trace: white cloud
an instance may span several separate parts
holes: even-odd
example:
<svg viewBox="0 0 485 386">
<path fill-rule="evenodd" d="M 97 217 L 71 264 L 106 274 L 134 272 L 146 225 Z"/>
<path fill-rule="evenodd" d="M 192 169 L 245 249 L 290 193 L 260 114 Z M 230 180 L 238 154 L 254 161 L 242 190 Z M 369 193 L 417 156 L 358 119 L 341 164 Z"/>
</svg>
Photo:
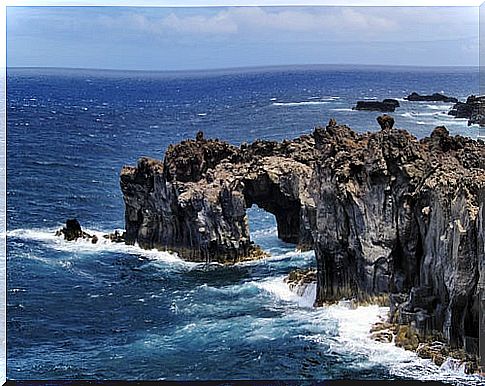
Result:
<svg viewBox="0 0 485 386">
<path fill-rule="evenodd" d="M 204 11 L 197 15 L 185 15 L 181 12 L 171 12 L 167 15 L 158 17 L 139 13 L 128 15 L 103 17 L 102 21 L 106 26 L 129 28 L 154 34 L 162 35 L 166 33 L 214 35 L 242 33 L 247 35 L 270 34 L 277 32 L 305 32 L 319 34 L 331 33 L 333 35 L 349 35 L 357 32 L 369 36 L 374 36 L 380 33 L 396 29 L 397 25 L 392 19 L 380 16 L 373 15 L 369 12 L 346 8 L 309 8 L 295 9 L 289 8 L 277 10 L 254 7 L 244 7 L 240 8 L 227 8 L 212 14 Z"/>
</svg>

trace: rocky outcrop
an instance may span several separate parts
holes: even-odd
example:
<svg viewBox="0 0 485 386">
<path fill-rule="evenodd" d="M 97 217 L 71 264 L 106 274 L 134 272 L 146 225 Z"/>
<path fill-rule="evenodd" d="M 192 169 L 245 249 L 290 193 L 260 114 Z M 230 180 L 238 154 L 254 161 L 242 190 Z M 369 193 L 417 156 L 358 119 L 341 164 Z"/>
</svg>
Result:
<svg viewBox="0 0 485 386">
<path fill-rule="evenodd" d="M 484 224 L 485 176 L 485 143 L 460 136 L 451 137 L 445 127 L 437 127 L 430 136 L 419 141 L 406 131 L 393 128 L 394 119 L 388 115 L 377 118 L 382 130 L 372 133 L 359 134 L 332 119 L 326 127 L 316 128 L 313 134 L 282 142 L 258 141 L 237 147 L 221 141 L 204 139 L 202 134 L 169 148 L 163 161 L 141 158 L 136 166 L 123 167 L 120 179 L 125 202 L 126 243 L 138 243 L 141 247 L 175 251 L 183 258 L 196 261 L 234 262 L 254 254 L 256 246 L 251 241 L 245 208 L 255 204 L 275 215 L 280 239 L 314 249 L 316 256 L 317 305 L 349 298 L 360 304 L 385 297 L 391 306 L 392 322 L 410 327 L 401 331 L 403 339 L 412 332 L 420 336 L 440 334 L 450 346 L 476 352 L 478 335 L 479 283 L 485 276 Z M 296 275 L 290 283 L 299 282 L 304 275 Z"/>
<path fill-rule="evenodd" d="M 355 107 L 353 107 L 353 110 L 361 110 L 374 111 L 387 112 L 391 112 L 395 111 L 395 108 L 399 107 L 399 102 L 394 99 L 385 99 L 382 101 L 358 101 Z"/>
<path fill-rule="evenodd" d="M 99 240 L 97 235 L 92 235 L 84 231 L 81 226 L 77 219 L 68 219 L 65 226 L 57 231 L 56 231 L 55 235 L 59 237 L 63 237 L 67 241 L 75 241 L 79 239 L 83 239 L 91 241 L 91 243 L 96 244 Z M 116 230 L 112 233 L 104 234 L 102 237 L 112 242 L 123 243 L 125 242 L 125 232 L 121 232 Z"/>
<path fill-rule="evenodd" d="M 405 99 L 411 101 L 419 101 L 436 102 L 455 103 L 459 102 L 457 98 L 451 97 L 438 93 L 434 93 L 430 95 L 421 95 L 415 92 L 412 93 L 403 99 Z"/>
<path fill-rule="evenodd" d="M 246 209 L 255 204 L 275 215 L 278 228 L 278 238 L 306 249 L 313 246 L 311 231 L 313 227 L 314 207 L 308 185 L 313 170 L 314 152 L 314 141 L 312 136 L 306 135 L 291 141 L 276 142 L 270 141 L 258 141 L 236 147 L 218 140 L 206 140 L 200 132 L 195 140 L 188 140 L 168 148 L 163 162 L 146 158 L 140 159 L 136 167 L 123 167 L 121 174 L 121 186 L 125 202 L 126 241 L 130 244 L 138 243 L 142 248 L 176 251 L 182 258 L 195 261 L 234 262 L 254 255 L 257 247 L 251 242 Z"/>
<path fill-rule="evenodd" d="M 82 230 L 80 223 L 77 219 L 68 219 L 65 226 L 56 232 L 56 236 L 61 236 L 67 241 L 75 241 L 79 239 L 86 239 L 90 240 L 94 244 L 98 242 L 98 239 L 96 235 L 91 235 Z"/>
<path fill-rule="evenodd" d="M 382 131 L 359 135 L 346 126 L 333 125 L 315 130 L 315 144 L 319 154 L 311 184 L 316 210 L 314 237 L 318 271 L 317 303 L 331 302 L 344 298 L 365 298 L 384 293 L 390 293 L 393 317 L 398 323 L 412 325 L 423 335 L 439 330 L 452 347 L 475 347 L 478 336 L 478 296 L 479 262 L 483 266 L 484 257 L 483 238 L 483 210 L 485 182 L 485 144 L 462 137 L 451 137 L 443 126 L 436 128 L 430 137 L 419 141 L 407 132 L 384 125 Z"/>
<path fill-rule="evenodd" d="M 448 113 L 456 118 L 464 118 L 468 119 L 468 124 L 469 126 L 473 124 L 485 125 L 485 96 L 476 96 L 472 95 L 467 98 L 466 102 L 457 102 Z"/>
<path fill-rule="evenodd" d="M 418 333 L 412 325 L 394 323 L 384 319 L 382 319 L 371 326 L 370 335 L 371 339 L 384 343 L 389 343 L 394 342 L 395 345 L 406 350 L 414 351 L 420 358 L 432 360 L 437 366 L 441 366 L 453 363 L 455 368 L 459 368 L 466 373 L 476 373 L 479 369 L 479 361 L 477 355 L 468 353 L 461 348 L 451 348 L 444 340 L 440 334 L 433 334 L 423 335 Z"/>
<path fill-rule="evenodd" d="M 308 285 L 315 284 L 316 282 L 316 269 L 312 268 L 306 269 L 296 269 L 291 271 L 285 279 L 285 281 L 291 290 L 295 292 L 302 297 Z"/>
</svg>

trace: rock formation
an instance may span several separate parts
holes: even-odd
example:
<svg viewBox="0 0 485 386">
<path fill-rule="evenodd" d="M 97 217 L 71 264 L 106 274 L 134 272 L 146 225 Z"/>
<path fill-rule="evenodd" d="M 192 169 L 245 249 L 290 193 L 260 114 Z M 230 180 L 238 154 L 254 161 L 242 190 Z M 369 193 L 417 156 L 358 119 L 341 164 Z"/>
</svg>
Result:
<svg viewBox="0 0 485 386">
<path fill-rule="evenodd" d="M 278 237 L 284 241 L 299 244 L 301 248 L 311 248 L 313 244 L 311 233 L 313 214 L 313 201 L 308 193 L 308 184 L 313 169 L 314 151 L 313 136 L 307 135 L 291 141 L 276 142 L 268 141 L 258 141 L 236 147 L 218 140 L 205 140 L 202 134 L 198 134 L 197 139 L 184 141 L 168 149 L 163 162 L 145 158 L 140 159 L 136 167 L 124 167 L 121 173 L 121 185 L 126 207 L 126 241 L 131 244 L 136 242 L 143 248 L 155 248 L 175 251 L 183 258 L 196 261 L 236 261 L 253 254 L 256 248 L 250 239 L 246 208 L 255 204 L 275 215 L 278 227 Z"/>
<path fill-rule="evenodd" d="M 344 298 L 367 298 L 383 293 L 391 293 L 391 309 L 394 317 L 399 323 L 412 325 L 421 335 L 440 330 L 453 347 L 469 346 L 471 351 L 478 338 L 478 281 L 485 257 L 483 212 L 485 183 L 485 144 L 462 137 L 450 137 L 445 127 L 437 127 L 430 137 L 419 141 L 407 132 L 387 127 L 379 132 L 359 135 L 343 125 L 316 130 L 314 137 L 319 156 L 312 179 L 313 195 L 316 207 L 316 227 L 313 233 L 318 267 L 317 303 L 331 302 Z"/>
<path fill-rule="evenodd" d="M 93 244 L 97 243 L 98 239 L 97 236 L 93 236 L 83 231 L 79 222 L 77 219 L 68 219 L 65 226 L 56 232 L 56 236 L 63 236 L 66 241 L 75 241 L 80 238 L 83 239 L 90 239 Z"/>
<path fill-rule="evenodd" d="M 475 124 L 485 125 L 485 96 L 476 96 L 472 95 L 467 98 L 466 102 L 457 102 L 448 113 L 456 118 L 464 118 L 468 119 L 468 125 Z"/>
<path fill-rule="evenodd" d="M 77 219 L 68 219 L 65 226 L 57 231 L 56 231 L 55 235 L 60 237 L 64 237 L 65 241 L 75 241 L 79 239 L 83 239 L 90 240 L 95 245 L 99 240 L 97 235 L 92 235 L 82 230 L 82 227 Z M 117 230 L 116 229 L 113 233 L 105 234 L 104 233 L 103 238 L 110 240 L 112 242 L 125 242 L 125 232 L 122 233 Z"/>
<path fill-rule="evenodd" d="M 405 99 L 411 101 L 421 101 L 438 102 L 453 103 L 457 103 L 459 99 L 452 97 L 451 97 L 438 93 L 434 93 L 431 95 L 421 95 L 415 92 L 412 93 L 403 99 Z"/>
<path fill-rule="evenodd" d="M 141 247 L 176 251 L 182 258 L 198 261 L 236 261 L 254 253 L 255 247 L 250 238 L 246 209 L 255 203 L 276 216 L 279 238 L 315 250 L 317 267 L 317 305 L 349 298 L 366 301 L 389 295 L 393 321 L 408 326 L 421 335 L 439 332 L 450 345 L 475 351 L 478 335 L 478 307 L 479 279 L 484 278 L 485 256 L 484 204 L 485 198 L 485 143 L 458 136 L 451 137 L 445 127 L 437 127 L 430 136 L 419 141 L 406 131 L 394 129 L 392 116 L 378 118 L 382 130 L 372 133 L 358 134 L 333 120 L 325 127 L 316 128 L 313 134 L 282 142 L 258 141 L 237 147 L 218 140 L 207 140 L 201 135 L 168 148 L 163 162 L 141 157 L 136 167 L 123 167 L 120 178 L 126 209 L 126 243 L 138 243 Z"/>
<path fill-rule="evenodd" d="M 399 102 L 394 99 L 385 99 L 382 102 L 378 101 L 358 101 L 355 107 L 353 107 L 353 110 L 363 110 L 374 111 L 387 112 L 391 112 L 395 111 L 395 108 L 399 107 Z"/>
</svg>

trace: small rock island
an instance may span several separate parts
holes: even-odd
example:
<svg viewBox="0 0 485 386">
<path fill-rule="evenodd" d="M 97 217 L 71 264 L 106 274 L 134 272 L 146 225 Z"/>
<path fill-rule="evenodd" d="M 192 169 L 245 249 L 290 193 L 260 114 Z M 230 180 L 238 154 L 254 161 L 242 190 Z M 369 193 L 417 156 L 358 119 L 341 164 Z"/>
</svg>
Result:
<svg viewBox="0 0 485 386">
<path fill-rule="evenodd" d="M 317 306 L 347 298 L 369 303 L 386 296 L 391 307 L 391 320 L 410 327 L 421 338 L 439 333 L 449 346 L 476 353 L 478 348 L 479 316 L 479 295 L 485 272 L 485 143 L 460 136 L 450 136 L 445 126 L 436 127 L 430 136 L 419 140 L 406 131 L 393 128 L 394 118 L 386 115 L 377 118 L 382 130 L 371 133 L 359 134 L 331 119 L 326 127 L 317 127 L 311 134 L 280 142 L 259 140 L 239 147 L 216 139 L 205 139 L 200 132 L 195 140 L 187 140 L 169 147 L 163 161 L 141 157 L 136 166 L 123 166 L 120 178 L 126 209 L 126 243 L 138 243 L 141 247 L 175 251 L 185 260 L 234 262 L 255 254 L 257 247 L 251 242 L 246 209 L 255 204 L 276 216 L 279 238 L 303 249 L 314 249 L 316 257 Z"/>
<path fill-rule="evenodd" d="M 382 101 L 357 101 L 356 106 L 352 108 L 355 110 L 377 111 L 384 112 L 394 112 L 396 108 L 400 106 L 399 101 L 392 99 L 385 99 Z"/>
<path fill-rule="evenodd" d="M 450 97 L 439 93 L 434 93 L 430 95 L 421 95 L 415 92 L 411 93 L 411 94 L 404 98 L 405 99 L 409 101 L 413 101 L 436 102 L 453 103 L 457 103 L 458 99 L 454 97 Z"/>
</svg>

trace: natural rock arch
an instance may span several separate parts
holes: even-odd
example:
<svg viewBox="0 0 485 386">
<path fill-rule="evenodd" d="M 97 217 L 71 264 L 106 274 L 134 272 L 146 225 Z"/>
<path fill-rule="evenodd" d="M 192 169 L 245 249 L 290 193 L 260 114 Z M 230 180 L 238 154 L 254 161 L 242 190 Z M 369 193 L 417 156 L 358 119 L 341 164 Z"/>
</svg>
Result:
<svg viewBox="0 0 485 386">
<path fill-rule="evenodd" d="M 136 167 L 124 167 L 121 174 L 121 185 L 125 200 L 126 240 L 132 244 L 136 242 L 143 248 L 153 248 L 176 251 L 183 258 L 196 261 L 233 261 L 251 256 L 256 248 L 250 238 L 246 209 L 255 204 L 276 216 L 278 237 L 284 241 L 296 244 L 301 248 L 307 249 L 312 247 L 311 225 L 313 210 L 313 201 L 309 195 L 308 184 L 313 170 L 314 146 L 313 136 L 303 136 L 295 140 L 282 142 L 260 141 L 236 147 L 218 140 L 205 140 L 202 134 L 198 134 L 197 139 L 184 141 L 168 148 L 164 162 L 142 157 Z"/>
</svg>

